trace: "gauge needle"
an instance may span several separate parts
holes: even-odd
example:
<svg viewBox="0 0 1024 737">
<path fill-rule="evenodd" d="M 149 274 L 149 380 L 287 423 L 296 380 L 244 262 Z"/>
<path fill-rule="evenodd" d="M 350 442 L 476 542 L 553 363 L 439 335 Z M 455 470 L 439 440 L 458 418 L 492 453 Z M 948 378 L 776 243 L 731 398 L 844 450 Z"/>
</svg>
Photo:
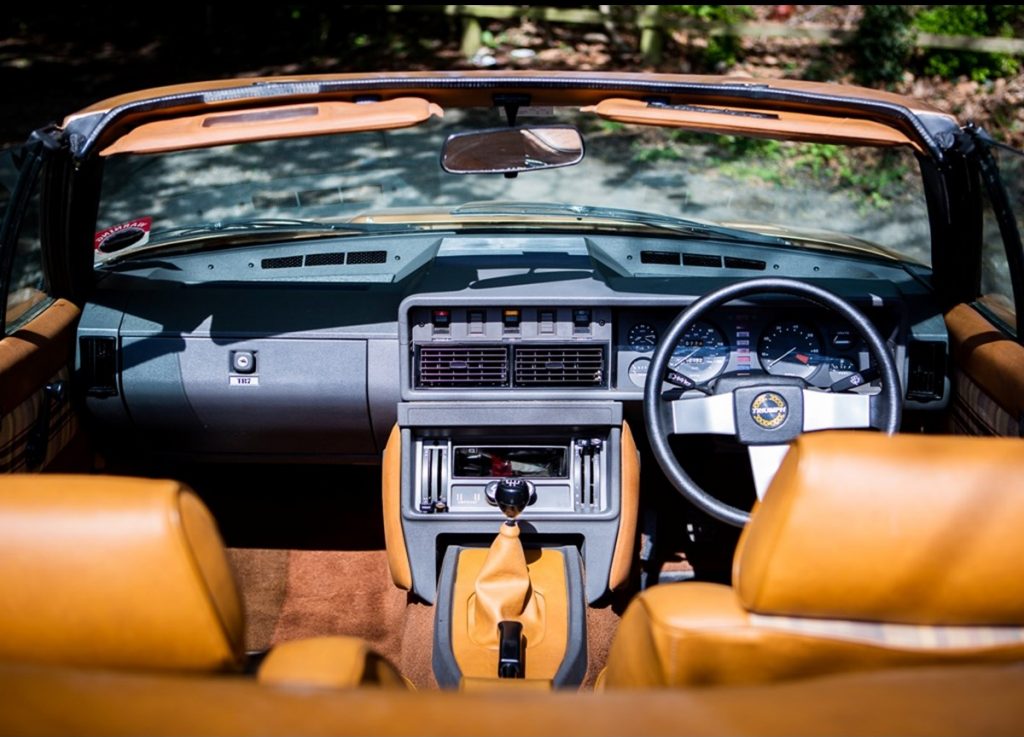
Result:
<svg viewBox="0 0 1024 737">
<path fill-rule="evenodd" d="M 796 351 L 796 347 L 794 346 L 781 356 L 769 362 L 767 365 L 768 368 L 772 368 L 778 363 Z"/>
<path fill-rule="evenodd" d="M 698 347 L 685 356 L 679 359 L 680 362 L 684 362 L 701 350 L 702 348 Z"/>
</svg>

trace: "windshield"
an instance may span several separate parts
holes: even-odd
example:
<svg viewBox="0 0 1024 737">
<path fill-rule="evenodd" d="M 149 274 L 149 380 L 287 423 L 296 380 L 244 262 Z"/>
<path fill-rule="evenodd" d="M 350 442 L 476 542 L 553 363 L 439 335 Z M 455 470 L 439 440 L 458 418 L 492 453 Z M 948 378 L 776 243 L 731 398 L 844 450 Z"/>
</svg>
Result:
<svg viewBox="0 0 1024 737">
<path fill-rule="evenodd" d="M 358 217 L 362 223 L 442 223 L 451 227 L 522 227 L 550 225 L 552 218 L 569 219 L 581 229 L 605 227 L 603 212 L 616 211 L 615 220 L 631 220 L 628 210 L 658 216 L 659 220 L 636 218 L 637 226 L 662 227 L 669 218 L 716 223 L 760 233 L 835 243 L 839 236 L 870 242 L 910 260 L 929 263 L 929 233 L 926 206 L 916 159 L 910 149 L 858 147 L 693 133 L 675 129 L 614 123 L 576 109 L 545 109 L 533 117 L 527 109 L 518 122 L 569 123 L 583 131 L 586 148 L 584 160 L 576 166 L 523 173 L 513 178 L 497 174 L 458 175 L 443 171 L 438 160 L 443 142 L 452 133 L 503 125 L 504 117 L 497 109 L 452 110 L 417 127 L 239 144 L 164 154 L 123 154 L 106 158 L 97 226 L 97 243 L 107 238 L 100 260 L 117 250 L 179 241 L 198 232 L 253 227 L 265 231 L 268 241 L 281 231 L 343 223 Z M 117 238 L 131 224 L 146 237 Z"/>
</svg>

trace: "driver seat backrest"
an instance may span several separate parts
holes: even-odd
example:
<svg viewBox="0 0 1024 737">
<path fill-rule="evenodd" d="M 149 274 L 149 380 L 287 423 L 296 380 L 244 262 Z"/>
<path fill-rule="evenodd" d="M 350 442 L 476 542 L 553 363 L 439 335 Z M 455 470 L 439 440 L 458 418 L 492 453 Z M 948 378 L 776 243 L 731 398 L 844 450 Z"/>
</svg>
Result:
<svg viewBox="0 0 1024 737">
<path fill-rule="evenodd" d="M 163 671 L 194 674 L 242 670 L 245 664 L 243 607 L 218 529 L 208 509 L 190 488 L 176 481 L 94 475 L 15 474 L 0 476 L 0 630 L 0 661 L 55 666 Z M 406 685 L 394 669 L 354 638 L 331 637 L 277 644 L 264 661 L 257 677 L 268 684 L 345 686 L 364 685 Z"/>
<path fill-rule="evenodd" d="M 1019 439 L 908 435 L 834 431 L 802 435 L 794 443 L 742 535 L 734 557 L 733 586 L 692 582 L 656 586 L 636 596 L 621 620 L 601 681 L 606 688 L 760 683 L 841 671 L 908 666 L 1024 660 L 1024 441 Z"/>
</svg>

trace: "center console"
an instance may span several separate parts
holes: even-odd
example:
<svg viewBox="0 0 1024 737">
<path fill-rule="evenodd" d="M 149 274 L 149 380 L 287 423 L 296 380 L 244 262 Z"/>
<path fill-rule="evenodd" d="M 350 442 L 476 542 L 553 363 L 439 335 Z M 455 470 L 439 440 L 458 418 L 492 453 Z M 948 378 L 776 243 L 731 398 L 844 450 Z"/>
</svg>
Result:
<svg viewBox="0 0 1024 737">
<path fill-rule="evenodd" d="M 520 521 L 524 545 L 573 545 L 585 561 L 585 597 L 591 603 L 624 581 L 632 546 L 637 494 L 635 481 L 623 486 L 624 431 L 621 404 L 614 402 L 537 402 L 411 402 L 398 405 L 398 427 L 402 461 L 396 510 L 409 565 L 411 590 L 427 602 L 435 603 L 441 561 L 449 544 L 488 545 L 504 516 L 493 500 L 493 490 L 502 478 L 524 478 L 532 488 L 533 496 Z M 631 436 L 625 439 L 626 455 L 636 454 Z M 628 525 L 622 530 L 624 506 Z"/>
<path fill-rule="evenodd" d="M 442 687 L 490 687 L 512 676 L 563 687 L 579 684 L 586 671 L 586 608 L 627 581 L 634 548 L 638 497 L 638 455 L 620 402 L 609 396 L 613 323 L 610 309 L 524 302 L 517 306 L 450 303 L 441 307 L 412 298 L 405 303 L 400 318 L 402 399 L 397 408 L 397 423 L 385 455 L 384 496 L 389 562 L 395 582 L 435 606 L 434 673 Z M 522 501 L 510 506 L 501 500 L 515 488 Z"/>
</svg>

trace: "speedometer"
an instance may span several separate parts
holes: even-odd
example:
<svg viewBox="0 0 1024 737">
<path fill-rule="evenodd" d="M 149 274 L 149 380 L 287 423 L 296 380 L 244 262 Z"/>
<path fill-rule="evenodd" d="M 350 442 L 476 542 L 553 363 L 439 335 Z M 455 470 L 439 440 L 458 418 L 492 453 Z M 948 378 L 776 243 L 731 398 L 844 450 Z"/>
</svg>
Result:
<svg viewBox="0 0 1024 737">
<path fill-rule="evenodd" d="M 671 369 L 684 375 L 697 384 L 703 384 L 718 376 L 725 368 L 729 355 L 729 347 L 722 333 L 706 322 L 698 322 L 691 327 L 677 344 L 669 363 Z"/>
<path fill-rule="evenodd" d="M 771 374 L 808 378 L 817 370 L 821 359 L 821 343 L 815 330 L 806 324 L 799 322 L 780 322 L 770 326 L 760 339 L 757 355 L 764 370 Z"/>
</svg>

